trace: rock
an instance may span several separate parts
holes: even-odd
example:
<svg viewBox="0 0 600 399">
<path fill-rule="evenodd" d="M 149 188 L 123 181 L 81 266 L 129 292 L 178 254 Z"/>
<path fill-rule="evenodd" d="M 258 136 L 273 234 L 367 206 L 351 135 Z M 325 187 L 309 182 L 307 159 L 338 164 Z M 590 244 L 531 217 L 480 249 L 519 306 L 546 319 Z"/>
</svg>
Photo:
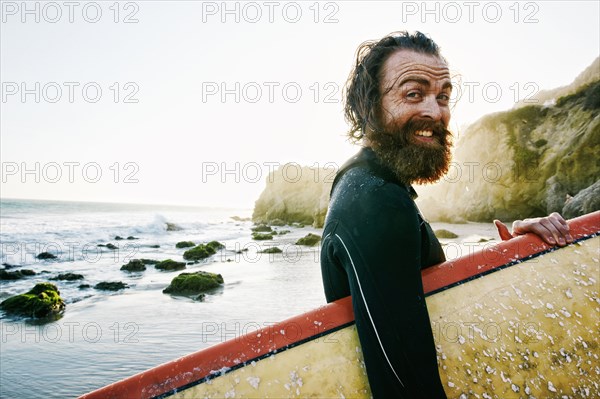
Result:
<svg viewBox="0 0 600 399">
<path fill-rule="evenodd" d="M 119 281 L 120 282 L 101 282 L 95 285 L 94 288 L 100 290 L 113 291 L 117 291 L 122 289 L 129 288 L 127 284 L 124 283 Z"/>
<path fill-rule="evenodd" d="M 271 227 L 267 225 L 263 224 L 260 224 L 255 227 L 251 228 L 252 232 L 257 232 L 255 233 L 262 232 L 271 232 L 273 231 Z"/>
<path fill-rule="evenodd" d="M 195 243 L 191 241 L 181 241 L 176 244 L 176 248 L 183 248 L 194 247 L 195 245 Z"/>
<path fill-rule="evenodd" d="M 255 240 L 272 240 L 273 238 L 273 234 L 254 233 L 253 232 L 252 237 Z"/>
<path fill-rule="evenodd" d="M 458 238 L 458 235 L 448 230 L 444 229 L 437 229 L 439 230 L 435 230 L 434 233 L 437 238 L 447 239 L 451 239 Z"/>
<path fill-rule="evenodd" d="M 251 218 L 244 218 L 237 216 L 231 216 L 230 218 L 235 221 L 241 222 L 250 221 L 251 221 Z"/>
<path fill-rule="evenodd" d="M 276 247 L 271 247 L 264 250 L 258 252 L 261 253 L 266 253 L 270 254 L 275 253 L 281 253 L 283 252 L 280 248 Z"/>
<path fill-rule="evenodd" d="M 315 234 L 309 233 L 309 234 L 304 237 L 303 237 L 296 241 L 296 245 L 314 246 L 321 240 L 321 236 Z"/>
<path fill-rule="evenodd" d="M 147 247 L 152 248 L 160 248 L 160 245 L 156 244 L 154 245 L 150 245 Z"/>
<path fill-rule="evenodd" d="M 290 230 L 280 230 L 276 232 L 278 233 L 276 234 L 280 235 L 284 235 L 290 233 Z"/>
<path fill-rule="evenodd" d="M 97 247 L 106 247 L 106 244 L 97 244 Z"/>
<path fill-rule="evenodd" d="M 80 289 L 87 289 L 91 287 L 89 284 L 81 284 L 77 287 Z"/>
<path fill-rule="evenodd" d="M 38 318 L 43 318 L 61 313 L 65 308 L 65 304 L 63 300 L 60 296 L 60 292 L 54 284 L 48 283 L 37 283 L 31 290 L 24 294 L 20 294 L 9 298 L 0 303 L 0 308 L 8 314 L 27 317 Z"/>
<path fill-rule="evenodd" d="M 165 293 L 182 296 L 196 296 L 201 294 L 206 291 L 220 286 L 225 282 L 220 274 L 216 274 L 203 271 L 198 271 L 193 273 L 182 273 L 173 279 L 170 285 L 162 291 Z"/>
<path fill-rule="evenodd" d="M 84 277 L 83 275 L 69 272 L 69 273 L 60 274 L 55 277 L 49 279 L 51 280 L 58 280 L 73 281 L 83 279 Z"/>
<path fill-rule="evenodd" d="M 42 252 L 35 257 L 38 259 L 43 259 L 41 260 L 50 259 L 55 259 L 56 257 L 56 256 L 48 252 Z"/>
<path fill-rule="evenodd" d="M 18 267 L 17 265 L 13 265 L 8 263 L 2 263 L 2 267 L 3 266 L 7 269 Z"/>
<path fill-rule="evenodd" d="M 133 236 L 129 236 L 128 235 L 127 240 L 138 240 L 139 238 Z"/>
<path fill-rule="evenodd" d="M 217 241 L 212 241 L 208 243 L 207 242 L 206 246 L 211 248 L 214 250 L 215 254 L 217 250 L 225 248 L 225 245 Z"/>
<path fill-rule="evenodd" d="M 224 248 L 224 245 L 216 241 L 212 241 L 207 244 L 200 244 L 193 248 L 184 252 L 183 257 L 186 260 L 190 260 L 194 261 L 203 259 L 215 254 L 218 249 Z"/>
<path fill-rule="evenodd" d="M 305 225 L 301 223 L 294 222 L 289 225 L 296 228 L 304 228 L 305 226 Z"/>
<path fill-rule="evenodd" d="M 281 227 L 286 225 L 286 222 L 278 218 L 276 218 L 269 221 L 269 224 L 273 226 Z"/>
<path fill-rule="evenodd" d="M 118 236 L 118 235 L 114 237 L 114 240 L 124 240 L 124 238 L 120 236 Z"/>
<path fill-rule="evenodd" d="M 3 269 L 1 270 L 0 271 L 0 280 L 16 280 L 21 279 L 25 277 L 35 275 L 36 273 L 32 270 L 28 269 L 24 269 L 12 271 L 7 271 Z"/>
<path fill-rule="evenodd" d="M 198 295 L 194 298 L 193 299 L 197 301 L 204 301 L 204 300 L 206 296 L 205 294 L 200 294 Z"/>
<path fill-rule="evenodd" d="M 119 247 L 112 244 L 113 243 L 108 243 L 107 245 L 106 243 L 106 248 L 113 250 L 119 249 L 117 248 Z"/>
<path fill-rule="evenodd" d="M 573 197 L 568 200 L 562 210 L 562 216 L 568 219 L 586 214 L 600 209 L 600 179 L 592 185 L 580 191 Z"/>
<path fill-rule="evenodd" d="M 274 220 L 278 224 L 284 223 L 289 224 L 293 222 L 322 227 L 329 201 L 329 194 L 336 170 L 332 168 L 301 167 L 296 164 L 286 164 L 268 174 L 266 186 L 255 204 L 252 219 L 255 223 L 266 223 L 273 224 Z"/>
<path fill-rule="evenodd" d="M 177 262 L 170 259 L 167 259 L 156 264 L 155 267 L 156 269 L 164 271 L 174 271 L 181 270 L 186 268 L 186 263 L 182 262 Z"/>
<path fill-rule="evenodd" d="M 145 263 L 142 260 L 138 259 L 131 259 L 129 262 L 121 267 L 120 270 L 131 272 L 136 272 L 145 271 L 146 269 Z"/>
<path fill-rule="evenodd" d="M 166 225 L 166 231 L 179 231 L 183 230 L 180 226 L 176 225 L 177 224 L 167 222 Z"/>
<path fill-rule="evenodd" d="M 139 260 L 145 265 L 152 264 L 156 264 L 160 262 L 159 260 L 149 259 L 148 259 L 143 258 Z"/>
<path fill-rule="evenodd" d="M 201 244 L 191 249 L 184 252 L 183 257 L 186 260 L 193 260 L 191 261 L 207 258 L 213 254 L 211 250 L 208 249 L 205 245 Z"/>
</svg>

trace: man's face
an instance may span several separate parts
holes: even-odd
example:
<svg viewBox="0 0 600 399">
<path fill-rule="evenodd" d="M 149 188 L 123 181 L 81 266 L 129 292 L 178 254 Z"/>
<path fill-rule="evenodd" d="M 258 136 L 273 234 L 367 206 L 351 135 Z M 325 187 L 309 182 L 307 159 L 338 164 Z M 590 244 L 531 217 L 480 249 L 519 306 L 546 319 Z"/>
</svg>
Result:
<svg viewBox="0 0 600 399">
<path fill-rule="evenodd" d="M 382 94 L 381 105 L 378 115 L 381 128 L 377 131 L 367 132 L 367 142 L 383 162 L 394 171 L 399 179 L 407 183 L 430 183 L 436 181 L 447 171 L 450 160 L 451 137 L 447 128 L 450 118 L 449 100 L 452 88 L 447 64 L 440 58 L 407 50 L 399 50 L 389 56 L 382 66 L 379 90 Z"/>
</svg>

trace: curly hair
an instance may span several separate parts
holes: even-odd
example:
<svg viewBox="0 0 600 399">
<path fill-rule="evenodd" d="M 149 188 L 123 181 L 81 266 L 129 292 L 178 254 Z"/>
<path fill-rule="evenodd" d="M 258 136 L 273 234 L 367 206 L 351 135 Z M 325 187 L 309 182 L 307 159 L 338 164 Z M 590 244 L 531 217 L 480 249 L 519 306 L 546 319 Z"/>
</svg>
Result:
<svg viewBox="0 0 600 399">
<path fill-rule="evenodd" d="M 351 141 L 357 143 L 363 136 L 367 128 L 378 130 L 378 122 L 377 113 L 380 106 L 382 95 L 379 90 L 381 75 L 381 67 L 391 53 L 401 49 L 406 49 L 435 56 L 441 57 L 438 45 L 429 37 L 418 31 L 413 34 L 403 31 L 391 33 L 378 41 L 374 40 L 364 42 L 359 47 L 356 54 L 356 63 L 347 80 L 344 90 L 344 113 L 346 121 L 351 125 L 347 135 Z"/>
</svg>

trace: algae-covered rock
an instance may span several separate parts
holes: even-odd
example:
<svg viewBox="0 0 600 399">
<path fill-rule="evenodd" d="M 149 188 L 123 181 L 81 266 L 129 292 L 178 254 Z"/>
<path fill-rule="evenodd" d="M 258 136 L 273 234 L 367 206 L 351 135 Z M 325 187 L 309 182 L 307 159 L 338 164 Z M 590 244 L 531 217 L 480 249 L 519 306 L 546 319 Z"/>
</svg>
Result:
<svg viewBox="0 0 600 399">
<path fill-rule="evenodd" d="M 260 224 L 256 226 L 251 228 L 252 232 L 258 233 L 263 232 L 272 232 L 272 228 L 269 226 L 265 224 Z"/>
<path fill-rule="evenodd" d="M 107 243 L 109 244 L 106 244 L 106 248 L 113 250 L 119 249 L 117 248 L 119 247 L 111 243 Z"/>
<path fill-rule="evenodd" d="M 168 259 L 155 264 L 155 268 L 159 270 L 166 271 L 174 271 L 181 270 L 186 268 L 186 264 L 183 262 L 177 262 L 170 259 Z"/>
<path fill-rule="evenodd" d="M 44 260 L 49 259 L 54 259 L 57 257 L 51 253 L 47 252 L 43 252 L 39 254 L 35 257 L 38 259 Z"/>
<path fill-rule="evenodd" d="M 176 248 L 183 248 L 194 247 L 195 245 L 195 243 L 191 241 L 181 241 L 176 244 Z"/>
<path fill-rule="evenodd" d="M 268 234 L 258 233 L 254 233 L 253 232 L 252 237 L 254 240 L 271 240 L 273 239 L 273 235 L 272 233 Z"/>
<path fill-rule="evenodd" d="M 182 273 L 173 279 L 168 287 L 163 290 L 163 293 L 182 296 L 197 296 L 208 290 L 221 286 L 225 282 L 220 274 L 216 274 L 203 271 L 198 271 L 191 273 Z"/>
<path fill-rule="evenodd" d="M 114 240 L 124 240 L 124 238 L 120 236 L 118 236 L 118 235 L 114 237 Z"/>
<path fill-rule="evenodd" d="M 206 244 L 206 246 L 210 248 L 211 247 L 215 254 L 217 250 L 225 248 L 225 245 L 217 241 L 212 241 Z"/>
<path fill-rule="evenodd" d="M 296 241 L 296 245 L 314 246 L 321 240 L 321 236 L 315 234 L 309 233 L 309 234 L 304 237 L 303 237 Z"/>
<path fill-rule="evenodd" d="M 159 260 L 151 259 L 141 258 L 140 261 L 145 265 L 152 264 L 156 264 L 160 262 Z"/>
<path fill-rule="evenodd" d="M 451 239 L 458 238 L 458 235 L 448 230 L 444 229 L 439 229 L 434 231 L 434 233 L 437 238 L 447 239 Z"/>
<path fill-rule="evenodd" d="M 38 283 L 31 290 L 24 294 L 20 294 L 9 298 L 0 303 L 0 308 L 8 314 L 27 317 L 38 318 L 42 318 L 58 314 L 65 309 L 65 304 L 63 300 L 60 296 L 60 292 L 54 284 L 48 283 Z"/>
<path fill-rule="evenodd" d="M 216 253 L 216 251 L 225 247 L 223 244 L 217 241 L 212 241 L 206 244 L 200 244 L 193 248 L 184 252 L 183 257 L 186 260 L 197 261 L 208 257 Z"/>
<path fill-rule="evenodd" d="M 186 260 L 200 260 L 206 258 L 210 256 L 215 253 L 211 249 L 202 244 L 195 247 L 184 252 L 183 257 Z"/>
<path fill-rule="evenodd" d="M 276 247 L 271 247 L 258 252 L 263 253 L 272 254 L 275 253 L 281 253 L 283 252 L 280 248 Z"/>
<path fill-rule="evenodd" d="M 94 288 L 100 290 L 113 291 L 117 291 L 123 289 L 129 288 L 127 284 L 124 283 L 119 281 L 120 282 L 101 282 L 95 285 Z"/>
<path fill-rule="evenodd" d="M 119 269 L 121 270 L 131 272 L 136 272 L 145 271 L 146 267 L 144 261 L 139 259 L 132 259 L 127 263 L 129 264 L 124 265 Z"/>
<path fill-rule="evenodd" d="M 83 275 L 75 273 L 69 273 L 60 274 L 57 276 L 50 279 L 53 280 L 58 280 L 73 281 L 83 279 L 84 277 Z"/>
</svg>

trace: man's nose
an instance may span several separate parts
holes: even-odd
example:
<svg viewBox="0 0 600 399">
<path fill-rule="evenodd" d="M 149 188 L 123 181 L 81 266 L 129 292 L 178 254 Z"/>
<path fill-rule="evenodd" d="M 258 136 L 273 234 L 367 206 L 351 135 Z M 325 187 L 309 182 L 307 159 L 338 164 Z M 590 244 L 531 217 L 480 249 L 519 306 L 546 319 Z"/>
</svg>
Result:
<svg viewBox="0 0 600 399">
<path fill-rule="evenodd" d="M 437 100 L 436 96 L 432 95 L 427 95 L 422 103 L 421 117 L 431 119 L 434 121 L 440 121 L 442 117 L 442 111 L 440 105 Z"/>
</svg>

